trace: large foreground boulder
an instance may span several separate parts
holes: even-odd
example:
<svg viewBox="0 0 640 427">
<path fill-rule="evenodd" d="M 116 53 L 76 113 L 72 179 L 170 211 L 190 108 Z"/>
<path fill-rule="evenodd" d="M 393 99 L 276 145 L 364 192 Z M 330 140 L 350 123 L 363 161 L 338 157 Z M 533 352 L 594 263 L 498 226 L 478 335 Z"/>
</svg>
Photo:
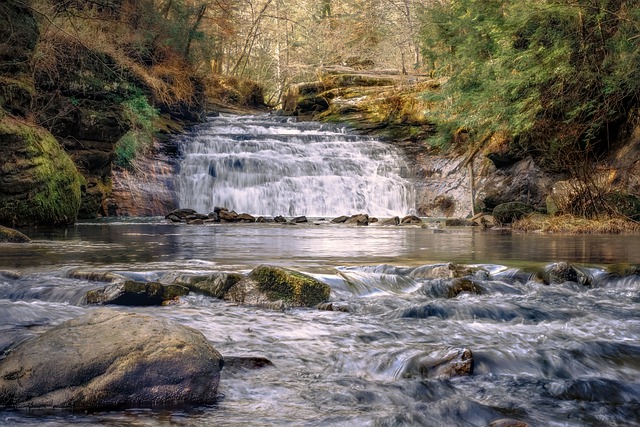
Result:
<svg viewBox="0 0 640 427">
<path fill-rule="evenodd" d="M 54 327 L 40 336 L 22 343 L 0 362 L 0 405 L 33 408 L 53 407 L 62 408 L 109 408 L 125 406 L 146 406 L 185 403 L 205 403 L 215 401 L 223 359 L 200 332 L 168 320 L 145 315 L 106 310 L 97 310 Z"/>
</svg>

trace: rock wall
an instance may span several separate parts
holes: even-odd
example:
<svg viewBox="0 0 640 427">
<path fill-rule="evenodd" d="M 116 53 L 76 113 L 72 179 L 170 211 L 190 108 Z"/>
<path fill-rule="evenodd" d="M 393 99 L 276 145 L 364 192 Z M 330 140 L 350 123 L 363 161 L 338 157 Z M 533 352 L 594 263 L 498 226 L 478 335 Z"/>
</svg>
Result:
<svg viewBox="0 0 640 427">
<path fill-rule="evenodd" d="M 296 115 L 301 118 L 308 119 L 346 122 L 361 132 L 378 136 L 403 150 L 411 166 L 410 177 L 414 182 L 417 191 L 416 212 L 422 216 L 463 218 L 471 216 L 473 205 L 476 212 L 492 210 L 497 204 L 513 201 L 519 201 L 543 208 L 555 178 L 542 171 L 531 158 L 497 161 L 490 152 L 479 152 L 472 161 L 474 198 L 472 203 L 470 171 L 465 150 L 453 150 L 444 153 L 431 147 L 429 140 L 435 127 L 427 120 L 425 113 L 431 106 L 421 95 L 426 91 L 437 90 L 439 83 L 423 75 L 409 76 L 387 71 L 380 72 L 370 71 L 365 74 L 343 67 L 322 70 L 319 81 L 295 85 L 290 88 L 283 101 L 283 114 Z"/>
</svg>

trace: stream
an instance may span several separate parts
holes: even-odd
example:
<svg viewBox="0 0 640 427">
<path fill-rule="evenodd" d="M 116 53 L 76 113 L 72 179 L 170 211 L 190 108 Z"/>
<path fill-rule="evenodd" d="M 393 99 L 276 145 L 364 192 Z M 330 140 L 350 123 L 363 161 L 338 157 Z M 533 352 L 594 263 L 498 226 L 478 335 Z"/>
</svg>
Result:
<svg viewBox="0 0 640 427">
<path fill-rule="evenodd" d="M 640 426 L 640 234 L 582 236 L 525 234 L 502 230 L 444 227 L 432 220 L 423 226 L 361 227 L 329 223 L 318 216 L 346 214 L 350 209 L 327 197 L 328 204 L 312 201 L 313 211 L 291 209 L 285 202 L 264 208 L 263 215 L 316 214 L 307 224 L 283 225 L 274 223 L 186 225 L 155 218 L 124 218 L 84 221 L 66 229 L 23 229 L 34 241 L 28 244 L 0 244 L 0 355 L 21 341 L 95 308 L 81 304 L 85 293 L 104 284 L 71 277 L 74 270 L 113 271 L 136 280 L 156 280 L 168 272 L 247 272 L 261 264 L 280 265 L 310 274 L 332 286 L 331 302 L 345 310 L 289 309 L 282 311 L 237 305 L 193 293 L 171 306 L 112 308 L 168 318 L 201 331 L 223 356 L 265 357 L 274 365 L 260 369 L 222 371 L 218 401 L 211 405 L 87 412 L 0 409 L 0 426 L 22 426 L 485 426 L 498 419 L 522 420 L 532 426 Z M 473 374 L 443 378 L 426 377 L 415 369 L 415 360 L 458 349 L 470 349 L 474 359 Z M 377 178 L 395 188 L 407 188 L 407 198 L 365 197 L 360 201 L 380 213 L 407 214 L 411 208 L 411 189 L 393 164 Z M 427 273 L 450 263 L 473 267 L 466 277 L 483 291 L 446 295 L 452 278 L 433 278 Z M 539 279 L 553 263 L 563 261 L 574 265 L 581 280 L 548 285 Z M 199 212 L 226 201 L 202 199 Z M 217 180 L 224 169 L 209 156 L 204 164 L 215 164 Z M 197 182 L 184 165 L 180 180 Z M 222 194 L 242 194 L 228 187 Z"/>
</svg>

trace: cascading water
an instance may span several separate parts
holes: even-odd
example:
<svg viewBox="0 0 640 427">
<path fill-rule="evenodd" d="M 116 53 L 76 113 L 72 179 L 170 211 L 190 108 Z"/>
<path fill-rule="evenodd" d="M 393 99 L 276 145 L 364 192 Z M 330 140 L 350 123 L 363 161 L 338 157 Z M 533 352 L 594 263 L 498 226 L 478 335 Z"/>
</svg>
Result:
<svg viewBox="0 0 640 427">
<path fill-rule="evenodd" d="M 349 134 L 337 126 L 310 122 L 298 123 L 289 118 L 266 116 L 227 116 L 213 118 L 186 138 L 182 148 L 184 156 L 176 182 L 180 207 L 194 209 L 205 214 L 218 206 L 249 214 L 294 216 L 303 215 L 315 217 L 345 215 L 360 213 L 386 217 L 413 213 L 415 206 L 415 193 L 411 183 L 405 178 L 408 169 L 401 155 L 395 147 L 367 137 Z"/>
</svg>

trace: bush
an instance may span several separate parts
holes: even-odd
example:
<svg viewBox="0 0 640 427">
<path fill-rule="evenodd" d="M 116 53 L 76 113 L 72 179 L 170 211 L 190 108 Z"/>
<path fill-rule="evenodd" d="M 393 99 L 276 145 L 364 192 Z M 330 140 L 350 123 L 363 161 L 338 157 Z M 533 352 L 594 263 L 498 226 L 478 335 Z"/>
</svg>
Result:
<svg viewBox="0 0 640 427">
<path fill-rule="evenodd" d="M 157 129 L 156 122 L 159 116 L 157 109 L 150 105 L 146 97 L 141 94 L 137 94 L 132 97 L 122 102 L 123 116 L 131 130 L 124 135 L 117 143 L 115 148 L 116 158 L 115 163 L 120 166 L 128 168 L 132 167 L 135 159 L 141 154 L 151 147 L 155 133 Z"/>
<path fill-rule="evenodd" d="M 509 202 L 498 205 L 494 208 L 493 213 L 495 220 L 501 224 L 509 224 L 530 214 L 534 212 L 534 208 L 524 203 L 520 202 Z"/>
</svg>

